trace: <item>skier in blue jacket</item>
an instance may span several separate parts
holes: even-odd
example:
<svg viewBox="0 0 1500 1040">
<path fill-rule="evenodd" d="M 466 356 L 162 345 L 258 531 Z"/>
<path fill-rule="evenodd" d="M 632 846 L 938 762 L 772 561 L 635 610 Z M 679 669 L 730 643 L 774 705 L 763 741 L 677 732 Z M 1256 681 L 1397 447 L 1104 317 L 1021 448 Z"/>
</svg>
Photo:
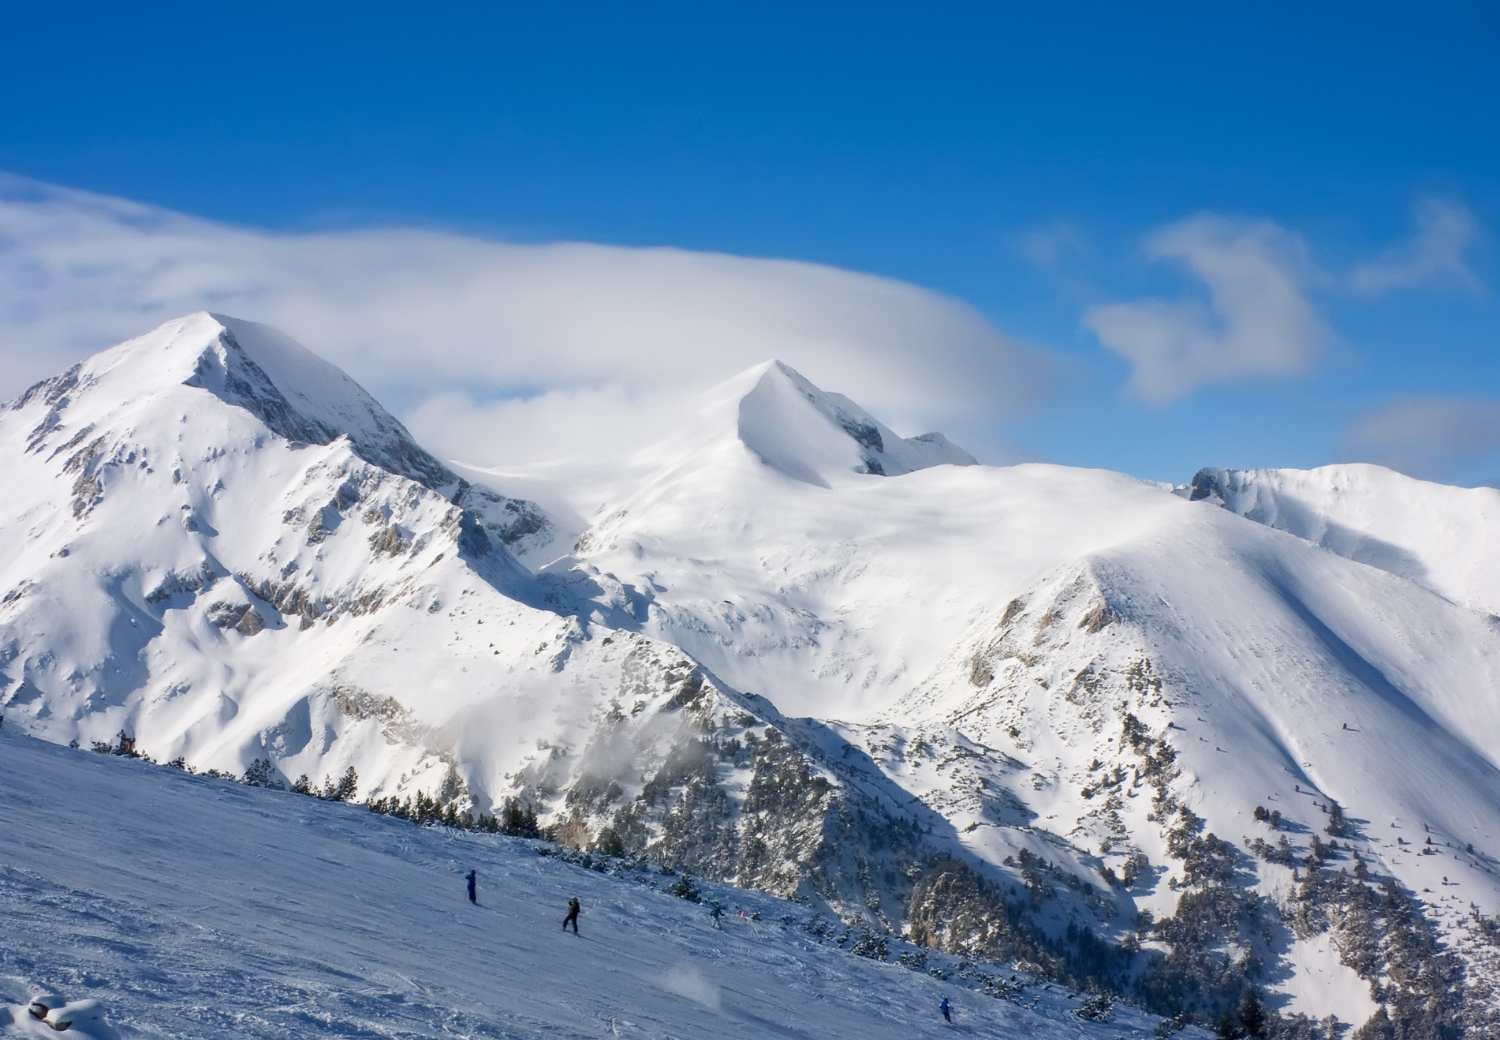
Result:
<svg viewBox="0 0 1500 1040">
<path fill-rule="evenodd" d="M 476 889 L 477 881 L 477 875 L 476 870 L 472 869 L 466 876 L 468 898 L 471 903 L 477 905 L 477 893 Z"/>
<path fill-rule="evenodd" d="M 945 996 L 940 1003 L 939 1008 L 946 1022 L 951 1023 L 951 1006 L 948 998 Z"/>
</svg>

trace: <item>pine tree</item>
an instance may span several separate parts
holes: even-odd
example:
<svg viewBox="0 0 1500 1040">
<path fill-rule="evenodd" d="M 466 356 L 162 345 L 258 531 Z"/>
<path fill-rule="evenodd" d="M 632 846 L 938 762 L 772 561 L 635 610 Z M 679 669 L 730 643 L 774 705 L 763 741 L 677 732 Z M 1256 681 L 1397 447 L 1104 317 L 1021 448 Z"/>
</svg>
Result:
<svg viewBox="0 0 1500 1040">
<path fill-rule="evenodd" d="M 358 775 L 355 767 L 351 765 L 347 769 L 339 781 L 333 792 L 333 799 L 341 801 L 350 801 L 356 796 L 358 785 Z"/>
<path fill-rule="evenodd" d="M 500 822 L 500 829 L 502 833 L 512 836 L 530 838 L 541 838 L 541 831 L 535 810 L 529 804 L 523 807 L 517 798 L 507 798 L 503 805 Z"/>
<path fill-rule="evenodd" d="M 273 766 L 269 759 L 262 757 L 255 759 L 245 772 L 242 782 L 249 786 L 266 787 L 280 786 L 275 778 L 276 774 Z"/>
<path fill-rule="evenodd" d="M 1246 990 L 1241 999 L 1236 1015 L 1242 1035 L 1250 1040 L 1263 1040 L 1267 1035 L 1267 1014 L 1258 993 L 1252 988 Z"/>
<path fill-rule="evenodd" d="M 626 850 L 622 840 L 614 828 L 607 826 L 600 830 L 593 843 L 593 851 L 609 856 L 622 857 L 626 855 Z"/>
<path fill-rule="evenodd" d="M 1397 1034 L 1386 1007 L 1383 1003 L 1377 1011 L 1354 1035 L 1352 1040 L 1396 1040 Z"/>
<path fill-rule="evenodd" d="M 438 793 L 437 800 L 441 803 L 446 805 L 459 799 L 464 794 L 465 786 L 454 765 L 450 763 Z"/>
</svg>

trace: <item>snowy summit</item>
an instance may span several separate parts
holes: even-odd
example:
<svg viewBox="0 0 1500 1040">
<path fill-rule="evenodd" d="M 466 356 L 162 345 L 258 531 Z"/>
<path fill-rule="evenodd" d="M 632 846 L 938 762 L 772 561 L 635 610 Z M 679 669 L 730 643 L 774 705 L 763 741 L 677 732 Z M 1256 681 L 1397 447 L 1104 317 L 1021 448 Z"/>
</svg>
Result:
<svg viewBox="0 0 1500 1040">
<path fill-rule="evenodd" d="M 1306 471 L 1206 469 L 1175 491 L 1112 472 L 1042 465 L 987 467 L 937 433 L 903 437 L 857 404 L 772 360 L 705 392 L 687 430 L 642 454 L 639 469 L 600 509 L 548 510 L 497 477 L 440 462 L 348 376 L 265 325 L 201 313 L 170 322 L 36 385 L 0 413 L 0 449 L 11 491 L 0 505 L 0 769 L 6 772 L 0 823 L 22 843 L 0 896 L 23 953 L 0 974 L 97 979 L 114 1029 L 187 1036 L 211 1027 L 256 1036 L 379 1030 L 387 1003 L 407 1035 L 432 1035 L 436 1018 L 469 1035 L 551 1036 L 570 1017 L 516 1006 L 574 999 L 549 988 L 561 935 L 531 934 L 531 904 L 578 892 L 604 937 L 570 963 L 583 975 L 571 1013 L 602 1036 L 925 1035 L 947 995 L 974 1036 L 1120 1036 L 1265 1017 L 1285 1037 L 1494 1036 L 1500 1024 L 1500 557 L 1491 550 L 1500 492 L 1442 487 L 1364 465 Z M 124 961 L 84 950 L 91 899 L 188 943 L 183 949 L 114 934 L 171 978 L 195 970 L 241 1018 L 231 1027 L 186 990 L 148 1002 L 121 983 Z M 732 913 L 701 936 L 680 931 L 696 885 L 762 915 L 755 929 Z M 195 928 L 233 937 L 241 956 L 272 964 L 260 998 L 236 990 L 231 956 L 201 946 Z M 183 913 L 180 870 L 228 879 L 248 902 Z M 435 959 L 459 959 L 475 941 L 503 986 L 463 974 L 435 989 L 416 981 Z M 501 887 L 482 927 L 462 896 L 466 870 Z M 317 930 L 276 938 L 300 916 L 288 892 L 317 904 Z M 786 1000 L 818 1002 L 806 1020 L 784 1015 Z M 179 767 L 95 759 L 87 748 Z M 651 954 L 630 928 L 670 937 Z M 365 802 L 375 814 L 302 798 Z M 162 834 L 155 805 L 183 824 Z M 264 874 L 244 862 L 272 848 Z"/>
</svg>

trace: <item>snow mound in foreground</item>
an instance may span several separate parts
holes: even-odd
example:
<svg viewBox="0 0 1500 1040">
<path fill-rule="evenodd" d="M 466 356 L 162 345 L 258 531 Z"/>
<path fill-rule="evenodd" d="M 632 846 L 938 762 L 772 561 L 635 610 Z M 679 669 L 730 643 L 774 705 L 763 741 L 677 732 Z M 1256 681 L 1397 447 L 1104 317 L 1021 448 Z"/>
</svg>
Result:
<svg viewBox="0 0 1500 1040">
<path fill-rule="evenodd" d="M 23 978 L 0 976 L 0 1029 L 6 1036 L 37 1037 L 53 1037 L 59 1032 L 66 1032 L 70 1038 L 82 1040 L 119 1040 L 120 1034 L 109 1025 L 99 1001 L 90 999 L 69 1001 L 50 991 L 38 991 L 27 985 Z"/>
</svg>

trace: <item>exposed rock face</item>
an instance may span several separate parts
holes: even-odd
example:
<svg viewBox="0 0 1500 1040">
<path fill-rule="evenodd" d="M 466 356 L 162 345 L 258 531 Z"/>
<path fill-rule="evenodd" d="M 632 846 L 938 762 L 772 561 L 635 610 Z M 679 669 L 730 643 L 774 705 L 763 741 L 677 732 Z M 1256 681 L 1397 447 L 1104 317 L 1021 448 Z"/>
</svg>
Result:
<svg viewBox="0 0 1500 1040">
<path fill-rule="evenodd" d="M 245 636 L 254 636 L 265 629 L 265 621 L 254 605 L 223 602 L 217 602 L 208 607 L 206 615 L 208 622 L 221 629 L 231 629 Z"/>
<path fill-rule="evenodd" d="M 1189 500 L 1194 501 L 1211 500 L 1216 499 L 1222 501 L 1225 497 L 1225 489 L 1224 485 L 1225 471 L 1209 468 L 1204 468 L 1195 473 L 1189 486 Z"/>
</svg>

